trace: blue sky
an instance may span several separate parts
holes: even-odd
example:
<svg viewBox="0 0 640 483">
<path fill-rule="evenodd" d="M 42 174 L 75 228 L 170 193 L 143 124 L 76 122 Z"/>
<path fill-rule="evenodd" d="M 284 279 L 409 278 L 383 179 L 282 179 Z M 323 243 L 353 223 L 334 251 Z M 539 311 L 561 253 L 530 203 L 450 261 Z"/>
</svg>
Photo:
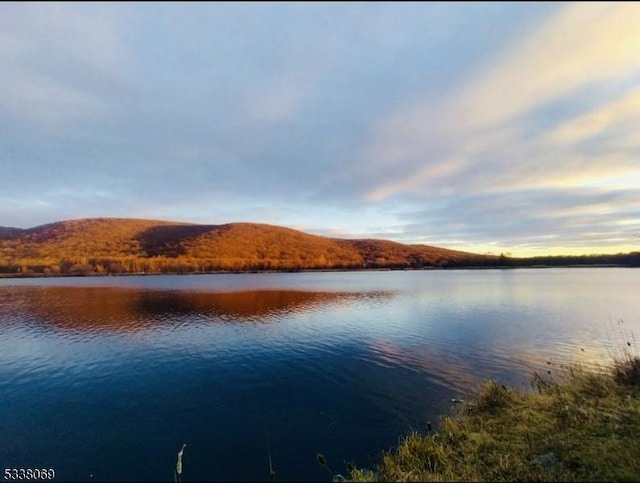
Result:
<svg viewBox="0 0 640 483">
<path fill-rule="evenodd" d="M 523 256 L 552 253 L 616 253 L 640 248 L 640 3 L 473 3 L 0 3 L 0 226 L 30 227 L 64 219 L 91 217 L 136 217 L 215 224 L 242 221 L 277 224 L 327 236 L 380 238 L 480 252 L 507 253 Z"/>
</svg>

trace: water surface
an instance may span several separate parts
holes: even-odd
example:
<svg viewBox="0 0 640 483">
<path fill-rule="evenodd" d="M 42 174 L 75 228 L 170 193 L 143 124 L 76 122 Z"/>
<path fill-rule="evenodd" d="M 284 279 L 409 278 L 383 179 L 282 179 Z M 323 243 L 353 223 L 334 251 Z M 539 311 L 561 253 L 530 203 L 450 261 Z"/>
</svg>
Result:
<svg viewBox="0 0 640 483">
<path fill-rule="evenodd" d="M 268 480 L 267 436 L 277 480 L 325 480 L 331 476 L 315 462 L 315 453 L 322 452 L 335 472 L 345 472 L 345 462 L 372 466 L 379 451 L 396 445 L 399 436 L 411 430 L 424 430 L 426 424 L 451 411 L 451 398 L 464 397 L 488 376 L 526 390 L 531 370 L 554 370 L 564 362 L 602 363 L 640 331 L 639 271 L 630 268 L 352 272 L 33 279 L 0 280 L 0 459 L 6 467 L 55 468 L 58 480 L 172 481 L 177 452 L 186 441 L 184 480 Z"/>
</svg>

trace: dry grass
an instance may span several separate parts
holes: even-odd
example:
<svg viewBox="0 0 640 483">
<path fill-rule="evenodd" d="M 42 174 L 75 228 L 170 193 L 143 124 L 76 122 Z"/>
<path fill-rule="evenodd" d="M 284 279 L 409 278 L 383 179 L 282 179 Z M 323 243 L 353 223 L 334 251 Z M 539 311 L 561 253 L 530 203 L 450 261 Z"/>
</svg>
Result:
<svg viewBox="0 0 640 483">
<path fill-rule="evenodd" d="M 355 468 L 350 475 L 354 481 L 640 481 L 640 381 L 639 377 L 640 357 L 630 357 L 616 361 L 610 371 L 590 372 L 573 365 L 563 381 L 554 381 L 536 374 L 532 378 L 533 393 L 521 393 L 492 381 L 485 382 L 475 400 L 459 407 L 456 415 L 443 419 L 437 432 L 430 434 L 413 433 L 404 438 L 396 448 L 382 454 L 381 462 L 374 472 Z"/>
</svg>

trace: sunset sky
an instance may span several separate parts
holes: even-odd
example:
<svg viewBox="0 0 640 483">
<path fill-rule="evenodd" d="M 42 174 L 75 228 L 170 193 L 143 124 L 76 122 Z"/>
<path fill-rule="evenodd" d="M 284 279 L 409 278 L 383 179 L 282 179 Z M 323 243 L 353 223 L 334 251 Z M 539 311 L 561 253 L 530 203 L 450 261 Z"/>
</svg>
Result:
<svg viewBox="0 0 640 483">
<path fill-rule="evenodd" d="M 640 251 L 640 3 L 473 3 L 62 3 L 0 3 L 0 226 L 29 227 L 64 219 L 92 217 L 137 217 L 213 224 L 246 221 L 280 225 L 328 236 L 388 239 L 478 252 L 509 253 L 516 256 Z"/>
</svg>

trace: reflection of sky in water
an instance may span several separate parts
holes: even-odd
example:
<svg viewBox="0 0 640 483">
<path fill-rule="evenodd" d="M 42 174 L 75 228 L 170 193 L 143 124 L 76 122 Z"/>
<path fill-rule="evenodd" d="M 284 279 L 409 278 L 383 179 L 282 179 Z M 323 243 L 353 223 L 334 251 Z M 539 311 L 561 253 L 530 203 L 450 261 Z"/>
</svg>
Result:
<svg viewBox="0 0 640 483">
<path fill-rule="evenodd" d="M 129 471 L 151 460 L 163 461 L 174 458 L 174 448 L 182 439 L 193 441 L 191 457 L 202 467 L 201 479 L 230 479 L 243 463 L 236 459 L 242 453 L 258 460 L 264 449 L 256 432 L 262 408 L 269 409 L 275 444 L 293 479 L 324 478 L 310 471 L 304 455 L 324 451 L 338 462 L 345 458 L 361 459 L 396 443 L 398 435 L 448 411 L 451 397 L 462 395 L 488 376 L 525 388 L 528 373 L 535 368 L 547 368 L 546 362 L 605 361 L 608 357 L 607 347 L 621 332 L 640 334 L 640 312 L 635 293 L 640 271 L 619 269 L 513 270 L 268 274 L 179 277 L 118 277 L 86 279 L 0 280 L 0 396 L 6 410 L 6 434 L 20 439 L 21 424 L 53 423 L 38 447 L 26 442 L 0 448 L 15 459 L 30 454 L 56 454 L 45 438 L 86 439 L 86 426 L 93 426 L 97 435 L 78 454 L 74 464 L 83 471 L 109 473 L 109 458 L 97 460 L 96 453 L 131 460 Z M 261 468 L 243 478 L 262 479 Z M 123 440 L 128 428 L 141 435 Z M 149 479 L 165 478 L 150 468 Z M 297 446 L 291 447 L 290 434 L 296 434 Z M 104 423 L 101 412 L 117 424 Z M 215 463 L 208 463 L 213 453 L 219 455 Z M 247 291 L 237 290 L 244 279 Z"/>
<path fill-rule="evenodd" d="M 80 331 L 95 330 L 128 332 L 126 342 L 160 346 L 176 344 L 192 349 L 202 343 L 216 345 L 216 339 L 224 339 L 227 350 L 236 345 L 257 344 L 266 350 L 270 346 L 260 342 L 268 341 L 274 349 L 281 349 L 284 343 L 318 344 L 325 340 L 354 341 L 374 346 L 378 343 L 396 346 L 399 353 L 420 351 L 431 354 L 477 355 L 487 352 L 526 360 L 557 356 L 584 358 L 607 355 L 606 328 L 622 318 L 632 331 L 640 316 L 632 294 L 638 275 L 634 270 L 575 269 L 571 270 L 520 270 L 421 272 L 260 274 L 184 277 L 118 277 L 83 279 L 3 280 L 10 299 L 30 285 L 35 288 L 20 300 L 22 310 L 47 327 Z M 16 351 L 56 353 L 58 332 L 36 337 L 37 329 L 31 324 L 32 336 L 12 345 L 8 342 L 12 327 L 4 327 L 4 354 L 16 356 Z M 267 330 L 247 329 L 247 322 L 272 324 Z M 304 288 L 316 284 L 316 291 L 290 290 L 298 285 Z M 103 334 L 100 342 L 106 347 L 112 334 Z M 251 291 L 233 293 L 243 282 Z M 284 331 L 274 325 L 294 320 Z M 116 336 L 113 344 L 124 343 Z M 230 327 L 222 327 L 222 322 L 230 322 Z"/>
<path fill-rule="evenodd" d="M 87 331 L 103 330 L 99 347 L 91 346 L 91 358 L 117 350 L 118 345 L 127 344 L 163 351 L 168 347 L 194 352 L 218 349 L 228 352 L 252 346 L 252 350 L 273 351 L 333 343 L 355 343 L 370 347 L 384 347 L 416 365 L 431 367 L 433 358 L 443 365 L 448 359 L 485 358 L 492 356 L 506 360 L 538 363 L 550 358 L 596 360 L 608 357 L 607 341 L 607 328 L 622 318 L 632 331 L 640 315 L 631 292 L 638 274 L 631 270 L 576 269 L 572 270 L 524 270 L 352 273 L 256 274 L 188 277 L 124 277 L 2 281 L 8 291 L 4 306 L 20 297 L 21 309 L 41 325 L 30 325 L 30 338 L 21 332 L 20 344 L 11 343 L 12 324 L 4 326 L 3 359 L 15 358 L 18 353 L 61 356 L 66 347 L 55 338 L 70 337 L 45 328 L 83 331 L 79 339 L 89 337 Z M 291 290 L 297 283 L 304 288 L 316 284 L 316 291 Z M 231 292 L 244 282 L 251 289 L 247 292 Z M 270 323 L 268 328 L 247 327 L 246 323 Z M 117 335 L 118 331 L 128 332 L 125 338 Z"/>
</svg>

